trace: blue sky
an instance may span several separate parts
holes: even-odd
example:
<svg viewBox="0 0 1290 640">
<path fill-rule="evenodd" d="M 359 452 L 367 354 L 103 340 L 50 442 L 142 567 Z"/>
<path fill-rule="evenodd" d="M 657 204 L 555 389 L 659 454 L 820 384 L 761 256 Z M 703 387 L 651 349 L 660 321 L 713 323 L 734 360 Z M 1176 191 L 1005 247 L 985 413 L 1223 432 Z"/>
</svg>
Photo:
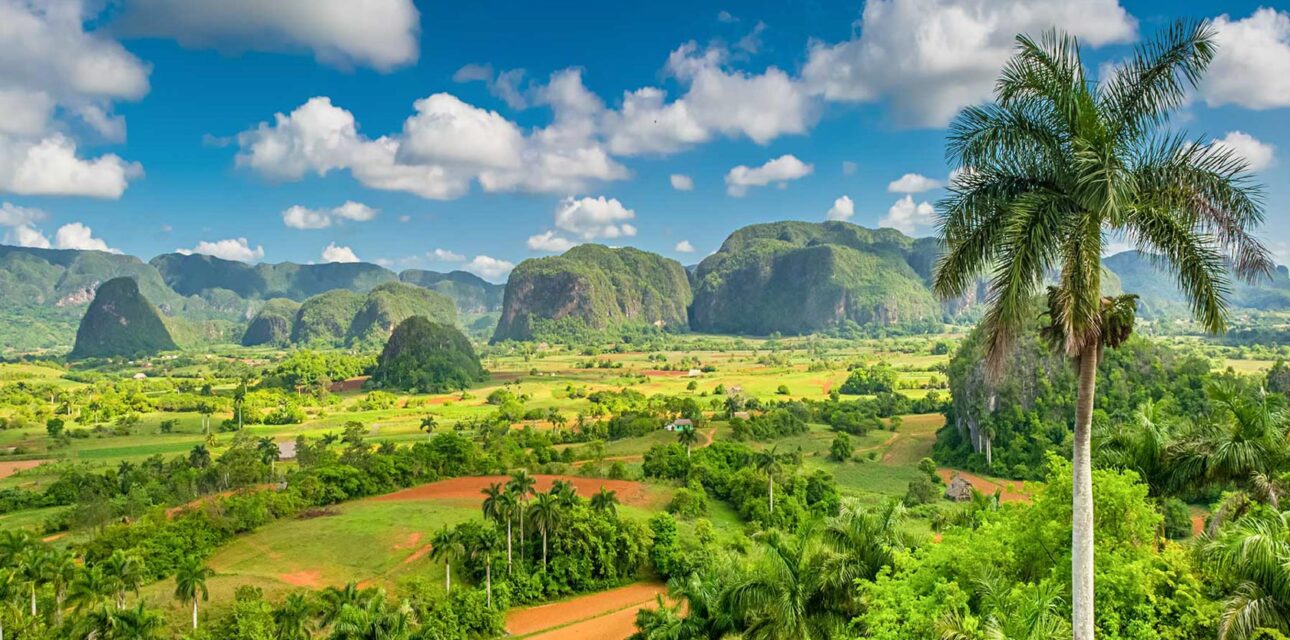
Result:
<svg viewBox="0 0 1290 640">
<path fill-rule="evenodd" d="M 1088 64 L 1102 70 L 1125 56 L 1135 42 L 1177 17 L 1219 18 L 1221 49 L 1210 80 L 1195 93 L 1175 124 L 1203 140 L 1223 140 L 1248 157 L 1268 191 L 1264 237 L 1282 261 L 1290 259 L 1290 159 L 1290 12 L 1258 3 L 992 0 L 889 0 L 868 2 L 440 3 L 376 0 L 361 8 L 340 0 L 223 0 L 0 0 L 0 111 L 9 114 L 0 131 L 0 235 L 7 243 L 118 250 L 146 258 L 181 248 L 248 260 L 311 262 L 360 258 L 398 268 L 471 269 L 493 280 L 504 279 L 508 265 L 585 241 L 637 246 L 691 263 L 717 248 L 731 230 L 752 223 L 784 219 L 823 220 L 828 214 L 867 226 L 891 225 L 917 235 L 930 234 L 930 211 L 946 178 L 944 126 L 960 106 L 983 100 L 1013 35 L 1056 24 L 1084 38 Z"/>
</svg>

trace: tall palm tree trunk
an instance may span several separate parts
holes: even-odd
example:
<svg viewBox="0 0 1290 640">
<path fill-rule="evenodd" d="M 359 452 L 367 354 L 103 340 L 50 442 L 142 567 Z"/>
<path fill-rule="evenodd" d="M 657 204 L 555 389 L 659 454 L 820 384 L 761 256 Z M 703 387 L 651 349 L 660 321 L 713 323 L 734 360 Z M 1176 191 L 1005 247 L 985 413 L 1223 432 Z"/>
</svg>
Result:
<svg viewBox="0 0 1290 640">
<path fill-rule="evenodd" d="M 525 554 L 524 543 L 525 539 L 524 514 L 525 508 L 522 502 L 521 506 L 519 522 L 519 536 L 521 540 L 520 551 L 521 561 L 524 562 Z"/>
<path fill-rule="evenodd" d="M 507 521 L 507 574 L 510 575 L 512 567 L 512 523 L 513 519 L 508 514 Z"/>
<path fill-rule="evenodd" d="M 1094 515 L 1091 471 L 1091 427 L 1100 345 L 1095 342 L 1083 348 L 1078 360 L 1079 376 L 1073 453 L 1072 518 L 1072 623 L 1074 640 L 1094 640 Z"/>
<path fill-rule="evenodd" d="M 492 607 L 491 574 L 491 573 L 491 557 L 486 560 L 486 584 L 487 606 L 490 610 Z"/>
<path fill-rule="evenodd" d="M 31 610 L 31 616 L 34 617 L 37 615 L 37 608 L 36 591 L 35 593 L 36 586 L 34 580 L 30 586 L 30 592 L 31 600 L 30 604 Z"/>
<path fill-rule="evenodd" d="M 445 562 L 445 592 L 450 594 L 451 584 L 451 566 L 449 562 Z"/>
<path fill-rule="evenodd" d="M 547 550 L 548 546 L 547 541 L 548 540 L 546 527 L 542 527 L 543 553 L 543 564 L 544 570 L 547 566 Z"/>
<path fill-rule="evenodd" d="M 768 484 L 769 506 L 769 512 L 773 515 L 774 505 L 774 489 L 773 474 L 768 473 Z"/>
<path fill-rule="evenodd" d="M 198 598 L 194 595 L 192 606 L 192 627 L 195 632 L 198 627 Z"/>
</svg>

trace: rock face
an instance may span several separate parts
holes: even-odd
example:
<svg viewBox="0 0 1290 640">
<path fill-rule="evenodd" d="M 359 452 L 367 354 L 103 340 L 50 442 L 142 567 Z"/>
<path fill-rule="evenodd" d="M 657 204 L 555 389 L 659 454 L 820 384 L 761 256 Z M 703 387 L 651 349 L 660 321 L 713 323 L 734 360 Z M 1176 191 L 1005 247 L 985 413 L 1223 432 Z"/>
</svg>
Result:
<svg viewBox="0 0 1290 640">
<path fill-rule="evenodd" d="M 420 315 L 448 324 L 456 323 L 456 311 L 452 301 L 438 293 L 413 285 L 387 281 L 364 294 L 338 289 L 311 297 L 298 305 L 288 300 L 271 300 L 251 321 L 242 339 L 243 345 L 288 344 L 330 346 L 378 345 L 384 343 L 394 328 L 409 316 Z"/>
<path fill-rule="evenodd" d="M 577 246 L 560 256 L 524 260 L 511 274 L 506 286 L 502 312 L 493 340 L 525 340 L 543 336 L 630 326 L 685 330 L 687 326 L 687 307 L 692 297 L 689 281 L 684 268 L 676 261 L 632 248 L 612 248 L 590 244 Z"/>
<path fill-rule="evenodd" d="M 78 328 L 75 345 L 70 355 L 71 358 L 108 357 L 120 356 L 129 357 L 152 354 L 177 348 L 159 312 L 141 293 L 137 282 L 128 276 L 109 280 L 100 285 Z"/>
<path fill-rule="evenodd" d="M 475 275 L 464 271 L 454 271 L 447 273 L 413 269 L 404 271 L 399 274 L 400 281 L 425 288 L 442 294 L 453 300 L 460 314 L 482 314 L 499 312 L 502 307 L 505 285 L 490 283 Z"/>
<path fill-rule="evenodd" d="M 770 333 L 801 334 L 838 326 L 846 322 L 887 325 L 939 319 L 944 311 L 926 287 L 940 249 L 933 239 L 912 239 L 893 229 L 872 230 L 844 222 L 781 222 L 744 227 L 727 238 L 720 250 L 702 261 L 695 271 L 694 299 L 690 315 L 691 327 L 699 331 L 766 335 Z"/>
</svg>

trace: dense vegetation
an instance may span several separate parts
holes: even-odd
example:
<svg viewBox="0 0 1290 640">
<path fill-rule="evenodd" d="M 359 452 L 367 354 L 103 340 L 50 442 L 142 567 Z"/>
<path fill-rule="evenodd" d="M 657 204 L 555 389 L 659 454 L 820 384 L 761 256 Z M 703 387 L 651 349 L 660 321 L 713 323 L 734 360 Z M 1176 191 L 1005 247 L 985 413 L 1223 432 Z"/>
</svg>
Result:
<svg viewBox="0 0 1290 640">
<path fill-rule="evenodd" d="M 400 273 L 398 278 L 403 282 L 426 288 L 444 295 L 453 300 L 460 314 L 480 314 L 498 312 L 502 309 L 504 285 L 490 283 L 475 275 L 464 271 L 454 271 L 443 273 L 410 268 Z"/>
<path fill-rule="evenodd" d="M 414 315 L 421 315 L 442 323 L 455 324 L 456 311 L 451 301 L 443 295 L 412 285 L 395 282 L 389 282 L 375 287 L 363 295 L 344 289 L 336 289 L 307 299 L 299 306 L 288 300 L 275 300 L 268 302 L 252 320 L 242 338 L 243 345 L 277 345 L 290 344 L 319 347 L 356 346 L 371 347 L 382 344 L 397 324 Z"/>
<path fill-rule="evenodd" d="M 599 245 L 586 244 L 575 247 L 560 256 L 526 260 L 517 266 L 508 279 L 501 318 L 493 337 L 493 341 L 514 340 L 587 338 L 587 333 L 621 326 L 665 328 L 671 330 L 684 330 L 688 327 L 687 308 L 691 300 L 690 284 L 684 268 L 676 261 L 632 248 L 613 249 Z"/>
<path fill-rule="evenodd" d="M 468 339 L 451 325 L 433 322 L 425 317 L 417 315 L 408 318 L 395 328 L 378 360 L 372 379 L 373 384 L 384 388 L 426 392 L 440 392 L 463 389 L 485 378 L 485 374 L 479 359 Z"/>
<path fill-rule="evenodd" d="M 156 308 L 143 296 L 136 281 L 129 277 L 118 277 L 100 285 L 78 328 L 75 345 L 69 357 L 78 358 L 150 355 L 177 348 L 165 323 Z"/>
</svg>

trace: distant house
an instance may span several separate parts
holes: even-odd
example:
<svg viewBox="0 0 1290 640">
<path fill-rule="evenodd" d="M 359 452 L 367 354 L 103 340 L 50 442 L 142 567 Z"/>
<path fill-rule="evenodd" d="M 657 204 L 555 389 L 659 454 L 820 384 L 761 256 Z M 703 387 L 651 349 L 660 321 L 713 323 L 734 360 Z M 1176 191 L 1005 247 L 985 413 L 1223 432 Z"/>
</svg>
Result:
<svg viewBox="0 0 1290 640">
<path fill-rule="evenodd" d="M 133 375 L 133 379 L 138 380 L 142 380 L 147 379 L 148 376 L 144 373 L 143 372 L 139 372 Z"/>
<path fill-rule="evenodd" d="M 746 411 L 737 411 L 732 414 L 732 417 L 744 420 L 750 420 L 750 413 Z"/>
<path fill-rule="evenodd" d="M 960 475 L 956 473 L 951 479 L 947 487 L 944 495 L 947 499 L 958 502 L 963 502 L 971 499 L 973 487 L 971 483 Z"/>
<path fill-rule="evenodd" d="M 699 369 L 690 369 L 687 374 L 688 377 L 698 377 L 702 376 L 702 371 Z"/>
<path fill-rule="evenodd" d="M 296 458 L 296 440 L 286 440 L 277 442 L 278 452 L 278 458 L 281 460 L 292 460 Z"/>
<path fill-rule="evenodd" d="M 674 431 L 688 429 L 693 429 L 693 424 L 692 420 L 684 418 L 679 418 L 665 425 L 665 429 L 668 431 Z"/>
</svg>

